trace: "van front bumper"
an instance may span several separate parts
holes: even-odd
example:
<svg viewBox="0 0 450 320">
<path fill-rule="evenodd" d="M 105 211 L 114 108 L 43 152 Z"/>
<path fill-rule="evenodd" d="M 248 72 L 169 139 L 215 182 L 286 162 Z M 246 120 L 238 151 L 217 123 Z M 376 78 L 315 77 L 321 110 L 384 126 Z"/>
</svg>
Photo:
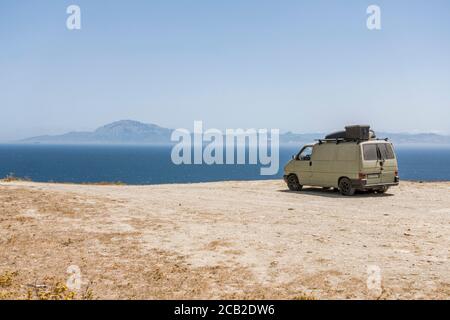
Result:
<svg viewBox="0 0 450 320">
<path fill-rule="evenodd" d="M 355 179 L 351 180 L 352 182 L 352 187 L 358 189 L 370 189 L 385 186 L 398 186 L 400 180 L 398 176 L 396 178 L 395 176 L 394 182 L 390 182 L 373 184 L 368 184 L 367 180 L 365 179 Z"/>
</svg>

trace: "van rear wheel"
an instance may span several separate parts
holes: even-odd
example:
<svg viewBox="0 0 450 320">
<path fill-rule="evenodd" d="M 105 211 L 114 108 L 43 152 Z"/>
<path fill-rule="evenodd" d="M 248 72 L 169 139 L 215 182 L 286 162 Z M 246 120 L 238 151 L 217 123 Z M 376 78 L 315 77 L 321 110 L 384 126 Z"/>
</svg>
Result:
<svg viewBox="0 0 450 320">
<path fill-rule="evenodd" d="M 388 186 L 383 186 L 375 191 L 377 191 L 377 193 L 383 194 L 387 192 L 389 188 Z"/>
<path fill-rule="evenodd" d="M 351 183 L 350 179 L 346 178 L 342 178 L 339 182 L 339 190 L 341 194 L 347 196 L 351 196 L 355 194 L 356 189 L 352 187 L 352 183 Z"/>
<path fill-rule="evenodd" d="M 292 174 L 288 176 L 287 183 L 289 190 L 294 191 L 301 191 L 303 186 L 299 183 L 297 176 L 294 174 Z"/>
</svg>

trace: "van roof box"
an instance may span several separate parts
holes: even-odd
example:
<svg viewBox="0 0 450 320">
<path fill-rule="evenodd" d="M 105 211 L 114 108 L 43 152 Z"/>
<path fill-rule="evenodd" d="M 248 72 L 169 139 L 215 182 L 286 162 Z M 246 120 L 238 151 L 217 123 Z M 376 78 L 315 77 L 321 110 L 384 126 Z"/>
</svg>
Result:
<svg viewBox="0 0 450 320">
<path fill-rule="evenodd" d="M 346 135 L 346 139 L 351 140 L 369 140 L 370 134 L 370 126 L 368 125 L 354 125 L 350 126 L 346 126 L 345 129 Z"/>
<path fill-rule="evenodd" d="M 325 139 L 331 139 L 329 140 L 338 139 L 345 139 L 346 135 L 346 131 L 338 131 L 329 134 L 325 136 Z"/>
<path fill-rule="evenodd" d="M 339 131 L 331 133 L 325 136 L 325 140 L 332 140 L 357 141 L 375 139 L 376 137 L 374 131 L 370 130 L 370 125 L 352 125 L 345 127 L 345 131 Z"/>
</svg>

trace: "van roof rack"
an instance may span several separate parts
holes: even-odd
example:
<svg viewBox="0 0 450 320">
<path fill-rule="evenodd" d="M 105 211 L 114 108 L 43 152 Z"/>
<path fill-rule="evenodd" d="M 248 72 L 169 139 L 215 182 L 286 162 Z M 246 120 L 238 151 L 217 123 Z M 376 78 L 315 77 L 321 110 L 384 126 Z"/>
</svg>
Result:
<svg viewBox="0 0 450 320">
<path fill-rule="evenodd" d="M 374 139 L 354 139 L 336 138 L 326 138 L 324 139 L 315 139 L 315 141 L 318 141 L 320 145 L 321 144 L 325 142 L 336 142 L 336 144 L 338 144 L 342 142 L 355 142 L 358 144 L 365 141 L 389 141 L 389 139 L 387 138 L 382 139 L 378 138 Z"/>
<path fill-rule="evenodd" d="M 321 144 L 325 142 L 336 142 L 336 144 L 338 144 L 342 142 L 355 142 L 359 143 L 363 141 L 370 141 L 368 140 L 353 139 L 337 138 L 326 138 L 324 139 L 317 139 L 314 141 L 318 141 L 320 145 Z"/>
</svg>

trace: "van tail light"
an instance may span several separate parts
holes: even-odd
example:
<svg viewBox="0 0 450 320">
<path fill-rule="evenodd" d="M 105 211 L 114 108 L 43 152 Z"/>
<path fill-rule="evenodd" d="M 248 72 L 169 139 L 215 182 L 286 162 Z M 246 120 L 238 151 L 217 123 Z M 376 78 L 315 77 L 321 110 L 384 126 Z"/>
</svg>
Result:
<svg viewBox="0 0 450 320">
<path fill-rule="evenodd" d="M 362 180 L 367 178 L 367 174 L 361 173 L 359 173 L 359 179 Z"/>
</svg>

